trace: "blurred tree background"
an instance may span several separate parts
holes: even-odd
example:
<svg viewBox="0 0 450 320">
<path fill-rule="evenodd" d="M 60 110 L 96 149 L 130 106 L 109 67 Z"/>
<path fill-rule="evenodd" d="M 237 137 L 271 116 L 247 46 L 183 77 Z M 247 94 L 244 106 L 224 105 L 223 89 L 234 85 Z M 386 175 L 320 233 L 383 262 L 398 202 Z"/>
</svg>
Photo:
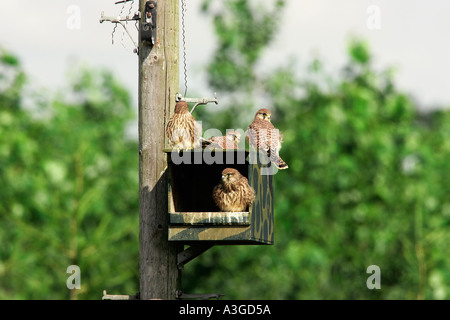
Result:
<svg viewBox="0 0 450 320">
<path fill-rule="evenodd" d="M 339 74 L 327 75 L 321 61 L 313 60 L 301 73 L 295 61 L 272 70 L 260 71 L 258 63 L 278 30 L 285 1 L 227 0 L 223 1 L 205 0 L 202 7 L 206 17 L 212 17 L 217 39 L 217 49 L 208 67 L 209 86 L 228 99 L 220 112 L 198 107 L 196 118 L 203 121 L 203 128 L 216 128 L 224 132 L 229 128 L 246 129 L 258 107 L 267 107 L 273 111 L 273 122 L 284 134 L 285 139 L 281 155 L 290 168 L 275 175 L 275 244 L 271 246 L 219 246 L 211 249 L 187 265 L 183 271 L 183 291 L 191 293 L 224 292 L 227 299 L 450 299 L 450 199 L 446 183 L 450 177 L 450 111 L 444 109 L 424 114 L 418 113 L 413 96 L 396 88 L 394 69 L 375 70 L 369 44 L 362 39 L 351 39 L 348 44 L 348 61 Z M 54 97 L 47 92 L 29 92 L 26 85 L 28 80 L 16 57 L 3 50 L 0 57 L 0 299 L 100 299 L 104 289 L 111 293 L 132 294 L 138 292 L 138 143 L 126 135 L 127 124 L 136 117 L 129 96 L 109 71 L 77 67 L 70 73 L 69 84 Z M 73 264 L 80 266 L 82 290 L 69 291 L 66 287 L 66 267 Z M 370 290 L 366 287 L 367 267 L 377 264 L 381 271 L 381 290 Z"/>
<path fill-rule="evenodd" d="M 27 91 L 27 79 L 16 57 L 3 50 L 0 57 L 0 265 L 0 299 L 101 299 L 103 290 L 137 293 L 138 281 L 138 175 L 137 142 L 127 139 L 125 132 L 128 121 L 134 118 L 135 113 L 130 104 L 130 96 L 109 72 L 102 70 L 72 69 L 69 85 L 53 97 L 48 97 L 46 92 L 31 93 Z M 66 286 L 66 268 L 71 265 L 78 265 L 81 270 L 81 289 L 69 291 Z"/>
</svg>

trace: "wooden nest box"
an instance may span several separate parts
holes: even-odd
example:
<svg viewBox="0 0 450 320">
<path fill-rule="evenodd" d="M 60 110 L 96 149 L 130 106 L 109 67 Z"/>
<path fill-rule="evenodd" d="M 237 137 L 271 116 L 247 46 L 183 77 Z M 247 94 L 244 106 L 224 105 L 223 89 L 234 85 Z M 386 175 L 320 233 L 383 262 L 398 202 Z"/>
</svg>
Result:
<svg viewBox="0 0 450 320">
<path fill-rule="evenodd" d="M 180 151 L 164 150 L 168 157 L 168 211 L 170 216 L 169 227 L 169 241 L 177 241 L 189 245 L 209 242 L 213 244 L 273 244 L 274 234 L 273 189 L 273 174 L 267 174 L 267 162 L 261 161 L 256 152 L 243 150 L 198 150 Z M 221 173 L 226 168 L 234 168 L 247 178 L 250 186 L 254 189 L 256 198 L 246 212 L 223 212 L 216 206 L 212 197 L 213 189 L 221 180 Z"/>
</svg>

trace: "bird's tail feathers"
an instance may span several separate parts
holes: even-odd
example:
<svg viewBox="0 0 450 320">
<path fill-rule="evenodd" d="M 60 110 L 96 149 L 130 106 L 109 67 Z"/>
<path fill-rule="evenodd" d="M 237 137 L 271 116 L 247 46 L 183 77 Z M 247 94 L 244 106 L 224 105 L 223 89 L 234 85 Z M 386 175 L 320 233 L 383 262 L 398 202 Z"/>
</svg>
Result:
<svg viewBox="0 0 450 320">
<path fill-rule="evenodd" d="M 274 154 L 274 155 L 270 157 L 271 162 L 275 165 L 278 169 L 283 170 L 288 168 L 288 166 L 285 162 L 278 154 Z"/>
</svg>

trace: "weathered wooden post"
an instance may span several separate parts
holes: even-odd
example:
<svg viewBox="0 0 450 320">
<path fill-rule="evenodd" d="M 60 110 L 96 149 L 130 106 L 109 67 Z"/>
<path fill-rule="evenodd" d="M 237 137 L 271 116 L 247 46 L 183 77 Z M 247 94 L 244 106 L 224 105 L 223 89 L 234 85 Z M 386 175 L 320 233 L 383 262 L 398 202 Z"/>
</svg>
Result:
<svg viewBox="0 0 450 320">
<path fill-rule="evenodd" d="M 179 0 L 162 0 L 154 1 L 140 0 L 140 9 L 141 15 L 139 31 L 139 198 L 140 286 L 140 299 L 176 299 L 176 291 L 179 287 L 181 274 L 177 267 L 177 254 L 181 248 L 179 244 L 168 241 L 168 224 L 169 220 L 167 200 L 167 155 L 162 151 L 166 146 L 165 125 L 175 106 L 175 96 L 178 92 L 179 84 Z M 152 39 L 146 38 L 152 23 L 156 32 Z"/>
</svg>

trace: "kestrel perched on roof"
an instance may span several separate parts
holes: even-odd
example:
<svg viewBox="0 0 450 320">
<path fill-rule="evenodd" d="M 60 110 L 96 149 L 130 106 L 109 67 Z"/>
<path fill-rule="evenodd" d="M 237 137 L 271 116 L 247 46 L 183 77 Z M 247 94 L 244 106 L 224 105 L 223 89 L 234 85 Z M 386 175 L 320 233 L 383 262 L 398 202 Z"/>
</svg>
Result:
<svg viewBox="0 0 450 320">
<path fill-rule="evenodd" d="M 227 132 L 226 136 L 211 137 L 210 140 L 212 143 L 212 147 L 217 146 L 223 149 L 238 149 L 238 145 L 241 137 L 240 133 L 236 131 L 231 131 Z"/>
<path fill-rule="evenodd" d="M 222 177 L 220 182 L 213 190 L 213 199 L 222 212 L 246 212 L 256 197 L 253 189 L 249 184 L 247 178 L 240 174 L 238 170 L 231 168 L 227 168 L 222 171 Z"/>
<path fill-rule="evenodd" d="M 171 145 L 176 149 L 189 149 L 196 148 L 200 147 L 201 128 L 189 111 L 189 107 L 187 103 L 183 101 L 180 101 L 176 104 L 174 113 L 169 120 L 166 126 L 166 134 L 168 138 Z"/>
<path fill-rule="evenodd" d="M 247 139 L 250 145 L 257 150 L 265 152 L 271 161 L 278 169 L 287 169 L 288 165 L 283 161 L 279 155 L 283 138 L 279 130 L 275 128 L 271 122 L 271 112 L 267 109 L 261 109 L 256 112 L 254 120 L 248 128 Z"/>
</svg>

